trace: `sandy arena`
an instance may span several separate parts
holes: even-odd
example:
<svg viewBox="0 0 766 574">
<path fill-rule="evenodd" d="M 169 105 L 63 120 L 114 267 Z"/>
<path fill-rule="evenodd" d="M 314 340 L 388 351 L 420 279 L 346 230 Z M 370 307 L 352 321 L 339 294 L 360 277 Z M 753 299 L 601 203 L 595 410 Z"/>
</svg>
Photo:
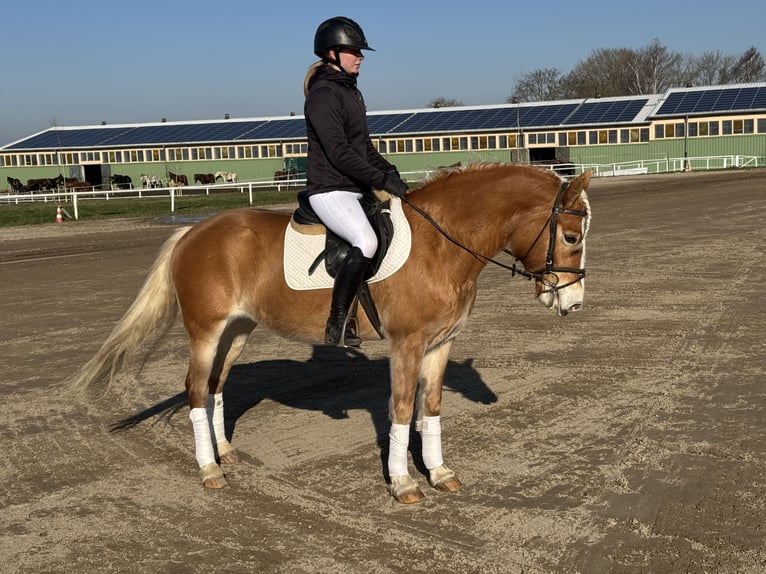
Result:
<svg viewBox="0 0 766 574">
<path fill-rule="evenodd" d="M 583 311 L 560 319 L 534 301 L 532 284 L 497 267 L 486 268 L 472 321 L 455 344 L 445 383 L 443 417 L 445 461 L 465 483 L 461 492 L 452 495 L 430 489 L 421 471 L 409 466 L 429 498 L 418 506 L 400 506 L 388 495 L 381 447 L 387 439 L 388 366 L 386 342 L 364 343 L 361 354 L 288 342 L 257 328 L 225 389 L 227 427 L 243 460 L 225 468 L 230 487 L 206 492 L 198 481 L 183 385 L 187 345 L 180 322 L 141 370 L 127 371 L 109 398 L 82 409 L 67 393 L 64 382 L 93 354 L 132 301 L 160 246 L 177 225 L 161 219 L 82 222 L 0 229 L 0 391 L 2 397 L 0 482 L 0 570 L 7 573 L 402 573 L 762 574 L 766 569 L 765 312 L 766 170 L 597 179 L 591 183 L 592 227 L 588 241 L 586 305 Z"/>
</svg>

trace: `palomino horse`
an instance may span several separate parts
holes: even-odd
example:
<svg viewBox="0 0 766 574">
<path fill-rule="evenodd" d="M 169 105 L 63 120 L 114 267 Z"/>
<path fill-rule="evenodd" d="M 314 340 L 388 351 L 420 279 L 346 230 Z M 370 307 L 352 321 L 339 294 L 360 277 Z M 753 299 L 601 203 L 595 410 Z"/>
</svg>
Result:
<svg viewBox="0 0 766 574">
<path fill-rule="evenodd" d="M 420 502 L 425 496 L 409 473 L 407 458 L 411 422 L 417 405 L 416 429 L 422 433 L 422 455 L 432 487 L 453 492 L 462 487 L 459 478 L 443 463 L 440 418 L 442 383 L 453 341 L 466 323 L 476 298 L 478 275 L 489 261 L 535 280 L 536 298 L 561 317 L 582 307 L 584 294 L 585 237 L 591 216 L 585 191 L 591 176 L 588 171 L 568 183 L 548 170 L 504 164 L 478 164 L 444 172 L 405 196 L 403 208 L 412 232 L 411 252 L 405 264 L 389 278 L 369 284 L 390 349 L 390 443 L 388 465 L 392 495 L 402 503 Z M 227 484 L 219 463 L 232 463 L 238 458 L 224 431 L 222 390 L 228 374 L 258 322 L 286 337 L 322 343 L 332 290 L 290 290 L 284 277 L 283 244 L 290 215 L 244 208 L 228 211 L 177 231 L 164 245 L 137 298 L 94 357 L 83 368 L 74 383 L 79 390 L 98 385 L 103 391 L 116 371 L 151 333 L 166 333 L 180 310 L 190 341 L 190 355 L 185 384 L 190 408 L 199 474 L 204 487 L 219 488 Z M 360 312 L 358 329 L 362 339 L 378 338 L 370 321 Z M 490 257 L 504 250 L 523 264 L 523 270 L 501 264 Z"/>
</svg>

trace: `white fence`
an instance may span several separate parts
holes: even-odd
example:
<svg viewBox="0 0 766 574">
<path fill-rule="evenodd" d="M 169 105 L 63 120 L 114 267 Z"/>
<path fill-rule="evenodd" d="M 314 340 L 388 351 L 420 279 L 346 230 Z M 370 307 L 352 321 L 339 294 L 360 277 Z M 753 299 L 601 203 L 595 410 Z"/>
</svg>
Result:
<svg viewBox="0 0 766 574">
<path fill-rule="evenodd" d="M 79 205 L 81 201 L 97 199 L 104 200 L 121 197 L 126 197 L 139 199 L 146 197 L 168 197 L 170 211 L 174 213 L 176 198 L 186 193 L 209 195 L 214 192 L 235 190 L 241 193 L 248 192 L 248 204 L 253 205 L 253 194 L 259 191 L 275 190 L 279 191 L 304 188 L 306 181 L 305 177 L 285 180 L 256 181 L 175 187 L 154 188 L 72 190 L 64 189 L 46 192 L 0 195 L 0 204 L 15 204 L 29 202 L 47 202 L 72 205 L 74 220 L 79 218 Z M 574 168 L 578 174 L 589 170 L 597 177 L 606 177 L 691 171 L 719 170 L 735 168 L 754 168 L 766 165 L 766 159 L 753 156 L 730 155 L 721 156 L 670 158 L 602 164 L 564 164 L 568 170 Z M 417 183 L 423 181 L 439 170 L 422 170 L 402 173 L 403 179 L 409 183 Z M 541 166 L 555 171 L 563 166 L 554 164 Z"/>
<path fill-rule="evenodd" d="M 652 160 L 641 160 L 617 163 L 599 164 L 585 164 L 576 166 L 578 172 L 591 170 L 594 176 L 600 177 L 645 174 L 670 173 L 674 172 L 718 170 L 737 168 L 753 168 L 765 165 L 764 159 L 753 156 L 733 155 L 726 156 L 714 156 L 675 158 L 667 158 Z"/>
<path fill-rule="evenodd" d="M 17 194 L 0 195 L 0 204 L 16 204 L 33 202 L 54 203 L 58 205 L 71 204 L 74 219 L 79 219 L 79 204 L 84 201 L 93 200 L 108 200 L 118 198 L 134 198 L 134 199 L 167 197 L 169 201 L 169 210 L 174 213 L 176 199 L 186 194 L 203 195 L 224 191 L 229 192 L 235 191 L 248 194 L 248 204 L 253 206 L 253 195 L 259 191 L 274 190 L 280 191 L 304 188 L 306 183 L 305 177 L 287 180 L 271 181 L 253 181 L 236 183 L 226 183 L 206 185 L 197 185 L 148 188 L 112 189 L 106 190 L 95 188 L 69 190 L 65 188 L 42 192 L 32 192 Z"/>
</svg>

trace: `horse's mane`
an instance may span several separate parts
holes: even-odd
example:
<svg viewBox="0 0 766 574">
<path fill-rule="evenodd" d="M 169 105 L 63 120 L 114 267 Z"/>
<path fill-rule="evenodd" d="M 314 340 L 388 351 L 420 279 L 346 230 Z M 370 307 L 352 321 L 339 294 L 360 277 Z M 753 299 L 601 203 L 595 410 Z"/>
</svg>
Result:
<svg viewBox="0 0 766 574">
<path fill-rule="evenodd" d="M 537 174 L 549 177 L 553 180 L 560 180 L 560 177 L 552 171 L 547 169 L 529 165 L 514 164 L 484 161 L 478 161 L 459 166 L 449 166 L 441 167 L 433 171 L 424 180 L 421 187 L 446 179 L 457 174 L 464 174 L 485 171 L 503 170 L 525 172 L 531 175 Z"/>
</svg>

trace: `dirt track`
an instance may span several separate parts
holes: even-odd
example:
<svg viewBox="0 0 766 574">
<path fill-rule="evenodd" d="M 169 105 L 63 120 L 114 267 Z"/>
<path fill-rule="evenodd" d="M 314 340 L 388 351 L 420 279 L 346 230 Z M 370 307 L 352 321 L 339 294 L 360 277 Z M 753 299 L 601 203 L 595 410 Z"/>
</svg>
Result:
<svg viewBox="0 0 766 574">
<path fill-rule="evenodd" d="M 594 214 L 588 249 L 586 309 L 560 320 L 534 301 L 530 284 L 498 268 L 487 268 L 473 318 L 455 346 L 447 376 L 443 414 L 445 459 L 466 484 L 459 494 L 432 491 L 419 473 L 429 501 L 413 507 L 398 506 L 386 492 L 379 438 L 388 434 L 386 343 L 365 343 L 363 355 L 347 356 L 342 351 L 287 342 L 257 329 L 225 389 L 227 426 L 244 461 L 226 468 L 230 488 L 205 492 L 197 482 L 190 425 L 184 401 L 185 339 L 179 325 L 139 373 L 120 378 L 121 393 L 85 411 L 63 392 L 63 381 L 87 360 L 131 302 L 160 245 L 175 227 L 160 221 L 86 222 L 0 230 L 0 389 L 2 393 L 0 491 L 0 571 L 12 573 L 179 573 L 184 572 L 367 573 L 761 573 L 766 571 L 766 471 L 764 353 L 766 170 L 595 180 L 589 193 Z"/>
</svg>

